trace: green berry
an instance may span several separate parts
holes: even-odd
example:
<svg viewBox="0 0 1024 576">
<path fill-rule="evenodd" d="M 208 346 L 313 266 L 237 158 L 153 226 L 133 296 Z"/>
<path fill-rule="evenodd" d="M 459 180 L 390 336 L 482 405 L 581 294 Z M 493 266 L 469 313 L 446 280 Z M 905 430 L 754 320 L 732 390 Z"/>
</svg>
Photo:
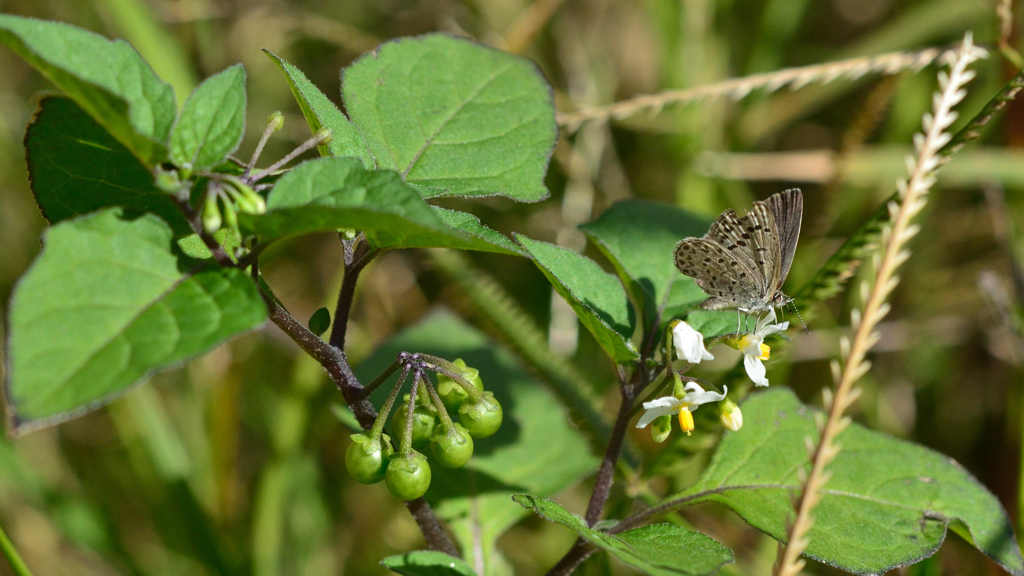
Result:
<svg viewBox="0 0 1024 576">
<path fill-rule="evenodd" d="M 449 430 L 437 429 L 431 439 L 430 443 L 432 454 L 442 466 L 449 468 L 458 468 L 464 466 L 469 460 L 473 453 L 473 440 L 467 429 L 459 424 L 454 424 Z"/>
<path fill-rule="evenodd" d="M 491 392 L 484 392 L 477 402 L 467 401 L 462 404 L 458 411 L 459 422 L 467 429 L 474 438 L 480 439 L 488 437 L 495 433 L 499 428 L 502 422 L 503 416 L 502 408 Z"/>
<path fill-rule="evenodd" d="M 387 435 L 383 435 L 379 438 L 375 439 L 369 437 L 368 432 L 351 435 L 353 441 L 347 449 L 345 459 L 346 468 L 350 475 L 358 482 L 365 484 L 371 484 L 379 482 L 384 479 L 390 457 L 394 452 Z"/>
<path fill-rule="evenodd" d="M 469 396 L 462 386 L 448 377 L 442 374 L 438 374 L 437 379 L 438 383 L 437 388 L 437 392 L 446 408 L 450 412 L 456 412 L 462 404 Z M 456 372 L 475 386 L 478 390 L 483 391 L 484 387 L 478 370 L 467 366 L 460 357 L 453 362 L 457 369 Z"/>
<path fill-rule="evenodd" d="M 437 425 L 438 417 L 434 408 L 420 405 L 415 407 L 413 415 L 413 422 L 412 445 L 416 447 L 425 446 L 430 440 Z M 404 436 L 408 402 L 401 405 L 394 413 L 392 420 L 392 430 L 396 439 L 400 444 Z"/>
<path fill-rule="evenodd" d="M 425 456 L 414 450 L 407 454 L 392 457 L 387 468 L 385 479 L 387 485 L 392 494 L 403 500 L 413 500 L 422 496 L 429 487 L 431 479 L 431 471 Z"/>
</svg>

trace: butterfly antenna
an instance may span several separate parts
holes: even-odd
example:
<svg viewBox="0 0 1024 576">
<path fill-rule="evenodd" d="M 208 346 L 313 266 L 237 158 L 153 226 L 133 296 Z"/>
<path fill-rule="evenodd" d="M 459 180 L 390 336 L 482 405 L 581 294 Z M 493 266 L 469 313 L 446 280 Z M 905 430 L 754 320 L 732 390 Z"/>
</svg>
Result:
<svg viewBox="0 0 1024 576">
<path fill-rule="evenodd" d="M 809 335 L 810 333 L 799 312 L 799 310 L 791 300 L 790 304 L 792 305 L 793 309 L 801 323 L 805 332 Z"/>
</svg>

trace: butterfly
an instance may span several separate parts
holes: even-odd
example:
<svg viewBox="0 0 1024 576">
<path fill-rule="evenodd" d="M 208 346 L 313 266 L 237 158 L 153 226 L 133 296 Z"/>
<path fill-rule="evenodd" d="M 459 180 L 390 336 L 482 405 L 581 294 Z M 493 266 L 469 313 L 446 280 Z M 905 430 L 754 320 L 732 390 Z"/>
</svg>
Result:
<svg viewBox="0 0 1024 576">
<path fill-rule="evenodd" d="M 709 311 L 736 306 L 745 312 L 760 312 L 787 304 L 791 301 L 780 289 L 790 270 L 798 239 L 802 221 L 803 199 L 800 189 L 790 189 L 774 195 L 764 201 L 755 202 L 747 215 L 740 219 L 731 208 L 720 214 L 703 238 L 686 238 L 679 242 L 674 253 L 675 264 L 682 273 L 695 279 L 698 286 L 710 296 L 699 306 Z"/>
</svg>

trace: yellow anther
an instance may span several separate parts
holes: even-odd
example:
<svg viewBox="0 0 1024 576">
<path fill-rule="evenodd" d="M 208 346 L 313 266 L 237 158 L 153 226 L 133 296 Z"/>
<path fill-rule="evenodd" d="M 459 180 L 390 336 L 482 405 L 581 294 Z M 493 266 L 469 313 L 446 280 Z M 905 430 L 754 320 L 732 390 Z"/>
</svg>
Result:
<svg viewBox="0 0 1024 576">
<path fill-rule="evenodd" d="M 686 407 L 684 406 L 680 408 L 679 417 L 678 417 L 681 429 L 688 434 L 689 436 L 694 429 L 694 421 L 691 411 Z"/>
<path fill-rule="evenodd" d="M 761 356 L 757 357 L 761 360 L 768 360 L 770 355 L 770 348 L 768 345 L 761 343 L 760 348 Z"/>
</svg>

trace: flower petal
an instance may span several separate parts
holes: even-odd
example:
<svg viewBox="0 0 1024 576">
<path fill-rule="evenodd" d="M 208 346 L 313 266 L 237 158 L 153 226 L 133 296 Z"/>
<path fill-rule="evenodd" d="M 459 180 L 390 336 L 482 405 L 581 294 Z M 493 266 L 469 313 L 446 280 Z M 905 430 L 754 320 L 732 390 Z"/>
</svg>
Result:
<svg viewBox="0 0 1024 576">
<path fill-rule="evenodd" d="M 672 329 L 673 341 L 677 357 L 693 364 L 699 363 L 703 360 L 710 360 L 714 358 L 704 347 L 703 338 L 703 334 L 693 328 L 686 321 L 678 321 Z"/>
<path fill-rule="evenodd" d="M 744 355 L 744 363 L 747 374 L 755 384 L 757 386 L 768 386 L 769 382 L 765 377 L 766 373 L 766 369 L 761 360 L 756 357 L 748 355 Z"/>
<path fill-rule="evenodd" d="M 784 322 L 767 326 L 764 329 L 761 333 L 764 336 L 772 335 L 788 329 L 789 325 L 789 321 Z"/>
<path fill-rule="evenodd" d="M 679 411 L 677 406 L 668 407 L 666 406 L 658 406 L 647 409 L 636 424 L 636 428 L 643 428 L 661 416 L 670 416 L 675 414 Z"/>
<path fill-rule="evenodd" d="M 761 347 L 764 337 L 756 333 L 754 334 L 745 336 L 740 343 L 743 354 L 748 357 L 758 357 L 762 355 Z"/>
</svg>

